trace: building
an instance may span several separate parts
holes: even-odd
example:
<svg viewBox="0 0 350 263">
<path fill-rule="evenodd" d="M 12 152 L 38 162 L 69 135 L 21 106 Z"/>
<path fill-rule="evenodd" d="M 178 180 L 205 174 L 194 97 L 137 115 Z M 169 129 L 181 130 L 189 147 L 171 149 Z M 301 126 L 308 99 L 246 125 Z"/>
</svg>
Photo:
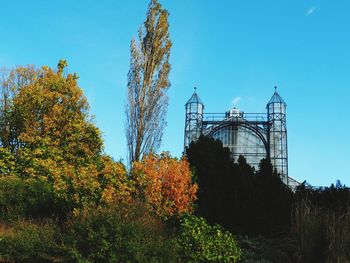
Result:
<svg viewBox="0 0 350 263">
<path fill-rule="evenodd" d="M 196 89 L 191 97 L 185 105 L 186 113 L 184 140 L 184 149 L 189 146 L 192 141 L 196 141 L 200 135 L 205 135 L 222 141 L 224 147 L 230 148 L 231 157 L 237 160 L 240 155 L 244 156 L 249 164 L 257 168 L 261 159 L 266 158 L 270 158 L 273 165 L 277 170 L 280 175 L 283 182 L 292 188 L 297 186 L 298 182 L 288 176 L 288 156 L 287 137 L 286 114 L 286 103 L 277 92 L 277 88 L 275 86 L 275 92 L 267 104 L 265 113 L 245 113 L 236 108 L 231 109 L 224 113 L 204 113 L 205 106 L 197 94 Z"/>
</svg>

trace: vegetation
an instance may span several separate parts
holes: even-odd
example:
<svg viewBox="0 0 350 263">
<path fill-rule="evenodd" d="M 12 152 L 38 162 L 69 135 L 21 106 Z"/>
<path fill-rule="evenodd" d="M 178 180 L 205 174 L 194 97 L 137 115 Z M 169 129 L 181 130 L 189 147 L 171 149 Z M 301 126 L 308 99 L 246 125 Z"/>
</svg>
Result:
<svg viewBox="0 0 350 263">
<path fill-rule="evenodd" d="M 224 230 L 219 225 L 209 226 L 204 219 L 193 215 L 186 215 L 181 219 L 180 226 L 180 232 L 178 238 L 178 243 L 182 251 L 182 255 L 184 262 L 238 262 L 242 255 L 241 250 L 238 246 L 233 236 L 230 232 Z"/>
<path fill-rule="evenodd" d="M 350 190 L 338 181 L 336 186 L 332 185 L 329 187 L 315 189 L 304 183 L 296 190 L 296 203 L 292 215 L 292 230 L 293 236 L 297 242 L 297 251 L 299 262 L 310 262 L 314 261 L 325 262 L 350 262 L 350 256 L 349 250 L 350 244 L 350 208 L 349 204 L 350 198 Z"/>
<path fill-rule="evenodd" d="M 144 204 L 135 202 L 128 207 L 124 207 L 119 204 L 111 205 L 107 207 L 94 207 L 78 210 L 63 224 L 49 220 L 42 221 L 20 220 L 15 222 L 6 230 L 1 233 L 0 246 L 1 260 L 9 262 L 133 262 L 177 262 L 177 252 L 174 239 L 166 233 L 164 224 L 146 210 Z"/>
<path fill-rule="evenodd" d="M 191 238 L 184 222 L 189 221 L 179 221 L 183 214 L 192 213 L 198 187 L 194 180 L 187 160 L 172 158 L 169 153 L 144 155 L 142 161 L 136 162 L 129 174 L 122 163 L 114 161 L 103 153 L 100 132 L 94 125 L 90 116 L 86 99 L 77 84 L 77 76 L 73 74 L 63 74 L 68 63 L 60 61 L 56 70 L 46 67 L 39 69 L 31 67 L 19 67 L 9 72 L 2 85 L 2 110 L 0 116 L 1 134 L 0 219 L 0 261 L 9 262 L 146 262 L 176 262 L 187 261 L 199 262 L 198 251 L 189 252 L 185 238 Z M 203 240 L 198 244 L 210 247 L 202 252 L 206 259 L 216 262 L 220 261 L 235 262 L 240 256 L 240 251 L 235 242 L 232 235 L 217 226 L 211 227 L 200 220 L 202 226 L 192 226 L 203 230 Z"/>
<path fill-rule="evenodd" d="M 164 153 L 160 156 L 152 154 L 143 157 L 143 161 L 134 163 L 133 172 L 133 177 L 137 187 L 139 196 L 144 199 L 149 206 L 161 217 L 165 218 L 169 218 L 173 216 L 178 216 L 186 212 L 192 212 L 193 208 L 193 203 L 196 197 L 197 185 L 192 182 L 192 175 L 189 168 L 189 165 L 185 158 L 178 160 L 176 158 L 172 158 L 168 153 Z"/>
<path fill-rule="evenodd" d="M 88 109 L 88 104 L 77 82 L 76 74 L 65 74 L 66 62 L 60 61 L 56 70 L 48 68 L 19 67 L 9 72 L 1 86 L 0 131 L 0 261 L 9 262 L 346 262 L 350 260 L 349 248 L 350 244 L 350 190 L 339 182 L 334 186 L 315 189 L 304 182 L 294 194 L 281 181 L 269 160 L 262 160 L 257 171 L 241 156 L 238 160 L 231 160 L 228 149 L 223 148 L 222 143 L 203 136 L 187 148 L 187 158 L 175 159 L 168 153 L 144 153 L 141 161 L 135 161 L 129 173 L 123 164 L 104 154 L 99 130 L 95 127 Z"/>
<path fill-rule="evenodd" d="M 36 218 L 56 216 L 62 215 L 64 208 L 64 203 L 58 199 L 54 192 L 52 187 L 47 182 L 30 178 L 31 179 L 22 179 L 17 176 L 4 176 L 0 178 L 0 220 L 7 221 L 16 220 L 22 218 Z"/>
<path fill-rule="evenodd" d="M 45 220 L 42 222 L 35 222 L 28 220 L 23 220 L 19 220 L 14 222 L 11 228 L 4 231 L 2 231 L 0 241 L 0 258 L 1 262 L 26 262 L 30 263 L 43 262 L 62 262 L 64 258 L 64 252 L 60 247 L 60 237 L 57 226 L 55 225 L 53 221 Z"/>
<path fill-rule="evenodd" d="M 241 156 L 236 164 L 232 159 L 231 161 L 229 150 L 223 147 L 220 141 L 205 137 L 200 137 L 198 141 L 191 144 L 187 152 L 187 156 L 190 163 L 194 168 L 198 183 L 199 188 L 198 192 L 197 213 L 205 218 L 211 223 L 217 223 L 236 233 L 247 234 L 268 234 L 274 232 L 282 232 L 288 230 L 292 200 L 292 191 L 282 183 L 277 173 L 273 171 L 271 163 L 267 160 L 262 160 L 259 166 L 259 170 L 255 172 L 254 168 L 247 164 L 245 159 Z"/>
<path fill-rule="evenodd" d="M 170 69 L 169 58 L 171 44 L 168 31 L 168 12 L 155 0 L 151 0 L 143 30 L 139 30 L 139 43 L 133 40 L 131 46 L 131 64 L 128 77 L 127 132 L 129 156 L 131 163 L 129 171 L 122 162 L 117 162 L 103 152 L 103 143 L 99 129 L 94 124 L 87 101 L 77 82 L 78 75 L 67 73 L 67 61 L 59 61 L 57 68 L 25 66 L 4 72 L 0 88 L 0 262 L 221 262 L 295 262 L 299 263 L 316 262 L 350 262 L 350 189 L 338 182 L 330 187 L 314 188 L 304 182 L 293 192 L 284 185 L 268 159 L 262 159 L 257 170 L 248 164 L 243 155 L 232 161 L 228 148 L 223 147 L 222 142 L 202 136 L 187 149 L 186 157 L 178 159 L 167 153 L 156 154 L 164 127 L 167 102 L 166 92 L 170 84 L 168 78 Z"/>
<path fill-rule="evenodd" d="M 208 137 L 200 137 L 198 141 L 191 144 L 187 151 L 187 157 L 196 174 L 199 189 L 198 194 L 196 214 L 204 217 L 211 223 L 217 223 L 234 233 L 242 235 L 236 239 L 243 252 L 242 262 L 350 262 L 349 224 L 350 198 L 350 189 L 337 182 L 336 186 L 315 189 L 305 183 L 301 184 L 294 193 L 282 183 L 278 174 L 273 169 L 269 160 L 262 160 L 257 171 L 248 164 L 242 156 L 235 162 L 229 158 L 229 150 L 224 148 L 221 142 Z"/>
<path fill-rule="evenodd" d="M 138 33 L 138 43 L 134 38 L 131 42 L 131 56 L 130 69 L 128 75 L 128 92 L 126 108 L 126 135 L 130 165 L 135 161 L 141 160 L 143 154 L 147 154 L 151 151 L 157 151 L 161 142 L 164 127 L 166 123 L 165 118 L 168 102 L 166 92 L 170 84 L 168 76 L 169 76 L 171 66 L 169 62 L 171 43 L 169 35 L 168 12 L 155 0 L 151 0 L 148 10 L 146 19 L 144 23 L 144 28 L 140 28 Z"/>
<path fill-rule="evenodd" d="M 176 262 L 176 251 L 174 246 L 175 242 L 166 232 L 164 224 L 158 219 L 150 214 L 142 203 L 133 202 L 128 204 L 128 207 L 124 207 L 119 204 L 112 205 L 105 208 L 95 207 L 78 211 L 66 224 L 65 243 L 64 247 L 71 261 L 78 262 L 146 262 Z"/>
</svg>

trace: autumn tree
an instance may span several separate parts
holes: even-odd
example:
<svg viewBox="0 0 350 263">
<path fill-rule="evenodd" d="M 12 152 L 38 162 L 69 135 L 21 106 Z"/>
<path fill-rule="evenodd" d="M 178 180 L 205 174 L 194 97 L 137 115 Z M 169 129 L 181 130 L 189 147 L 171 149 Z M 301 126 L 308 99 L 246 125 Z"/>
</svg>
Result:
<svg viewBox="0 0 350 263">
<path fill-rule="evenodd" d="M 169 58 L 170 54 L 171 43 L 168 30 L 169 26 L 168 21 L 168 13 L 156 0 L 152 0 L 148 8 L 147 17 L 144 23 L 144 27 L 139 29 L 138 36 L 138 41 L 134 39 L 131 42 L 131 54 L 130 69 L 128 75 L 128 84 L 127 103 L 125 108 L 126 118 L 126 135 L 128 150 L 128 158 L 131 165 L 133 161 L 139 161 L 143 155 L 151 151 L 156 151 L 160 146 L 164 128 L 166 124 L 165 118 L 168 102 L 168 100 L 166 92 L 170 85 L 168 77 L 170 70 Z"/>
<path fill-rule="evenodd" d="M 187 212 L 191 212 L 193 208 L 193 203 L 196 198 L 196 193 L 198 188 L 197 184 L 192 182 L 192 175 L 187 160 L 183 158 L 179 160 L 171 157 L 168 153 L 162 153 L 161 155 L 151 154 L 144 156 L 141 162 L 135 162 L 133 168 L 133 176 L 139 193 L 157 214 L 164 218 L 168 218 L 172 216 L 177 216 Z"/>
<path fill-rule="evenodd" d="M 114 161 L 109 157 L 104 155 L 101 135 L 99 129 L 94 125 L 87 100 L 77 82 L 77 74 L 65 74 L 67 65 L 66 61 L 62 60 L 58 63 L 57 71 L 45 66 L 39 69 L 35 69 L 31 67 L 20 67 L 10 72 L 3 82 L 2 87 L 3 94 L 1 103 L 2 109 L 0 117 L 0 127 L 1 133 L 0 138 L 2 147 L 0 154 L 3 158 L 0 162 L 0 170 L 9 173 L 13 173 L 22 178 L 33 178 L 50 183 L 58 196 L 68 201 L 74 206 L 94 202 L 110 202 L 118 198 L 127 196 L 129 192 L 129 185 L 124 166 L 120 163 Z"/>
</svg>

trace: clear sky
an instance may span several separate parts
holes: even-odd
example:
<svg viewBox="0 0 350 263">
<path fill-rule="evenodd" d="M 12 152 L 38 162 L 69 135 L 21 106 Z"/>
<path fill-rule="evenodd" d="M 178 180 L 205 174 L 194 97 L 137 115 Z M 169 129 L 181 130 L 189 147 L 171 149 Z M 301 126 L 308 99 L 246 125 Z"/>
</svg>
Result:
<svg viewBox="0 0 350 263">
<path fill-rule="evenodd" d="M 314 185 L 329 185 L 338 179 L 350 186 L 350 15 L 350 0 L 221 0 L 216 1 L 202 0 L 161 0 L 162 5 L 170 12 L 170 29 L 173 46 L 171 53 L 172 70 L 170 77 L 172 85 L 169 91 L 168 123 L 163 140 L 162 150 L 168 150 L 175 156 L 180 156 L 183 149 L 184 105 L 196 86 L 208 112 L 224 112 L 234 105 L 246 112 L 264 112 L 266 104 L 273 93 L 275 84 L 288 106 L 287 117 L 289 148 L 289 175 L 300 181 L 306 180 Z M 80 76 L 79 83 L 89 100 L 96 124 L 102 130 L 105 143 L 105 151 L 116 159 L 125 159 L 126 153 L 124 130 L 124 106 L 126 95 L 126 83 L 130 57 L 129 50 L 130 40 L 137 35 L 137 28 L 143 23 L 149 1 L 143 0 L 90 0 L 59 1 L 35 0 L 0 0 L 0 66 L 12 67 L 27 64 L 56 66 L 59 59 L 64 58 L 68 60 L 70 72 L 76 72 Z"/>
</svg>

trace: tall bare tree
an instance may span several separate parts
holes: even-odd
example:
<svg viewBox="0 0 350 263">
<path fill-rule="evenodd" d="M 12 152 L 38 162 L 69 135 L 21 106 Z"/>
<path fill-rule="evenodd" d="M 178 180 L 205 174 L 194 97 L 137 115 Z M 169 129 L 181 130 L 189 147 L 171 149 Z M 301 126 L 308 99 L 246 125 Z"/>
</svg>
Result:
<svg viewBox="0 0 350 263">
<path fill-rule="evenodd" d="M 169 26 L 168 21 L 168 17 L 169 13 L 155 0 L 151 0 L 147 13 L 147 17 L 142 28 L 138 30 L 138 41 L 132 38 L 131 45 L 131 54 L 130 69 L 128 73 L 128 90 L 127 101 L 125 109 L 126 117 L 126 135 L 128 150 L 128 158 L 131 165 L 135 161 L 139 161 L 143 155 L 159 149 L 161 142 L 164 128 L 166 124 L 165 120 L 168 102 L 167 91 L 170 85 L 169 78 L 168 78 L 171 66 L 169 62 L 171 43 L 168 30 Z"/>
</svg>

